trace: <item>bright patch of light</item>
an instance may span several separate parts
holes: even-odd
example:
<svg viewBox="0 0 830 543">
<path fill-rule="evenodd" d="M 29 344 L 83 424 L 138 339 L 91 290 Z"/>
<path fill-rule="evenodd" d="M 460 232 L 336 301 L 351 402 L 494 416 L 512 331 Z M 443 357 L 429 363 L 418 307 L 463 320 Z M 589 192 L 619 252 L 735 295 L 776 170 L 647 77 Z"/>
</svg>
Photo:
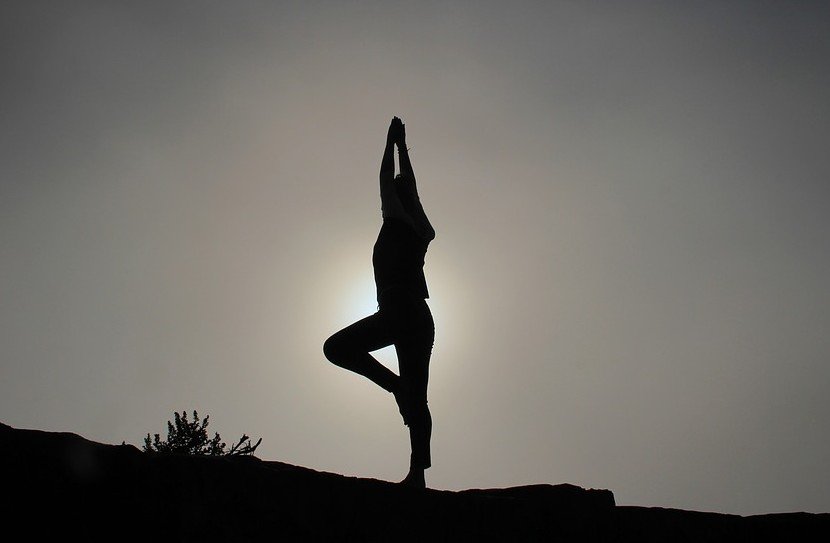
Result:
<svg viewBox="0 0 830 543">
<path fill-rule="evenodd" d="M 375 313 L 378 309 L 375 288 L 370 269 L 368 273 L 359 274 L 364 277 L 356 277 L 347 286 L 347 293 L 344 297 L 344 303 L 341 312 L 345 321 L 354 322 Z"/>
<path fill-rule="evenodd" d="M 368 274 L 364 272 L 361 277 L 354 280 L 349 286 L 348 295 L 344 297 L 345 301 L 343 311 L 344 322 L 350 324 L 376 313 L 378 309 L 374 282 L 370 270 Z M 397 373 L 398 369 L 395 347 L 389 346 L 372 353 L 379 361 Z"/>
</svg>

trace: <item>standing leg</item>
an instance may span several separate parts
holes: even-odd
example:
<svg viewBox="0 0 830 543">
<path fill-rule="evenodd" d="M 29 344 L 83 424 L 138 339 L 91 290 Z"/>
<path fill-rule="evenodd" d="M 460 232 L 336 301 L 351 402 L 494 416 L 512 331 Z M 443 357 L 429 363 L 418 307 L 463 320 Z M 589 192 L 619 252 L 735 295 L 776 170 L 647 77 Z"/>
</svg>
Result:
<svg viewBox="0 0 830 543">
<path fill-rule="evenodd" d="M 413 326 L 395 344 L 398 357 L 400 372 L 400 385 L 403 390 L 406 404 L 406 413 L 408 417 L 411 449 L 410 470 L 404 483 L 421 487 L 425 486 L 423 471 L 431 466 L 430 444 L 432 425 L 432 421 L 427 402 L 427 392 L 430 361 L 434 338 L 434 324 L 425 302 L 419 315 L 409 323 Z"/>
<path fill-rule="evenodd" d="M 325 341 L 323 348 L 326 358 L 334 364 L 364 376 L 389 392 L 394 392 L 397 388 L 399 377 L 368 353 L 390 345 L 394 343 L 389 328 L 380 315 L 376 313 L 357 322 L 339 331 Z"/>
<path fill-rule="evenodd" d="M 432 421 L 427 401 L 427 391 L 429 367 L 429 362 L 431 355 L 432 346 L 421 343 L 416 345 L 408 344 L 396 344 L 401 375 L 401 387 L 405 389 L 406 409 L 409 421 L 409 428 L 411 448 L 410 468 L 423 470 L 431 466 L 430 444 Z"/>
</svg>

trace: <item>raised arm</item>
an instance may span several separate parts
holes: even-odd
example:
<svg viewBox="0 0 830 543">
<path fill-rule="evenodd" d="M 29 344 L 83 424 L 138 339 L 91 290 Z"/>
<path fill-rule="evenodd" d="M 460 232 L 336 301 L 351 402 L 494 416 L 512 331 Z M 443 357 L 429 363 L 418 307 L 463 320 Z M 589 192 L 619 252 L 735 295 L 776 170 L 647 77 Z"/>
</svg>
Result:
<svg viewBox="0 0 830 543">
<path fill-rule="evenodd" d="M 394 172 L 395 168 L 394 161 L 394 148 L 396 141 L 398 138 L 399 130 L 396 126 L 396 120 L 400 121 L 395 117 L 390 125 L 387 135 L 386 142 L 380 169 L 380 180 L 382 184 L 386 181 L 392 181 L 394 178 Z"/>
<path fill-rule="evenodd" d="M 399 138 L 396 142 L 399 154 L 399 160 L 401 175 L 397 182 L 402 185 L 400 193 L 404 209 L 412 218 L 412 224 L 421 237 L 430 240 L 434 239 L 435 232 L 426 215 L 418 195 L 417 190 L 416 182 L 409 155 L 406 140 L 405 126 L 402 123 L 400 131 Z"/>
<path fill-rule="evenodd" d="M 403 220 L 409 224 L 413 224 L 412 219 L 406 211 L 395 189 L 394 166 L 394 148 L 396 143 L 400 138 L 401 130 L 403 126 L 399 118 L 394 117 L 390 124 L 388 132 L 379 174 L 382 215 L 385 218 L 397 218 Z"/>
<path fill-rule="evenodd" d="M 401 124 L 398 140 L 396 142 L 399 153 L 399 163 L 402 176 L 411 176 L 414 181 L 414 174 L 410 160 L 406 143 L 406 138 L 405 125 Z"/>
</svg>

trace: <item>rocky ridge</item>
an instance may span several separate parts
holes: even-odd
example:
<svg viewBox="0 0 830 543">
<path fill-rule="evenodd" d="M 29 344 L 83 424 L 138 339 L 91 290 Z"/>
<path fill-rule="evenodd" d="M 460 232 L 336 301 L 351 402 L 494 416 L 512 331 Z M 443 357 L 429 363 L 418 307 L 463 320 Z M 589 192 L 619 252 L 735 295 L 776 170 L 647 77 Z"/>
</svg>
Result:
<svg viewBox="0 0 830 543">
<path fill-rule="evenodd" d="M 7 504 L 4 508 L 6 529 L 19 529 L 30 538 L 79 536 L 91 540 L 134 540 L 151 538 L 166 541 L 332 540 L 361 541 L 732 541 L 774 538 L 788 541 L 824 540 L 830 536 L 830 514 L 791 513 L 749 516 L 615 505 L 613 494 L 607 490 L 584 489 L 566 484 L 458 491 L 417 490 L 382 481 L 344 476 L 252 457 L 199 457 L 145 453 L 130 445 L 105 445 L 72 434 L 16 429 L 0 423 L 0 462 Z"/>
</svg>

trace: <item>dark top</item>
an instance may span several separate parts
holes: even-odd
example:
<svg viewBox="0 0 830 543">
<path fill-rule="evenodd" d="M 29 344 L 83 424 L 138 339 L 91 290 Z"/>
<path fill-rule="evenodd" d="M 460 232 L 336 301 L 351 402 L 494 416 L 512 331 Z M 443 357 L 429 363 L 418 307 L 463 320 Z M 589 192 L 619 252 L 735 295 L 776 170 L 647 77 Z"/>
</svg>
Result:
<svg viewBox="0 0 830 543">
<path fill-rule="evenodd" d="M 394 287 L 402 287 L 419 298 L 423 299 L 429 297 L 427 286 L 423 270 L 425 255 L 429 242 L 418 235 L 412 226 L 397 218 L 384 218 L 373 252 L 373 265 L 378 301 L 380 302 L 381 294 Z"/>
</svg>

